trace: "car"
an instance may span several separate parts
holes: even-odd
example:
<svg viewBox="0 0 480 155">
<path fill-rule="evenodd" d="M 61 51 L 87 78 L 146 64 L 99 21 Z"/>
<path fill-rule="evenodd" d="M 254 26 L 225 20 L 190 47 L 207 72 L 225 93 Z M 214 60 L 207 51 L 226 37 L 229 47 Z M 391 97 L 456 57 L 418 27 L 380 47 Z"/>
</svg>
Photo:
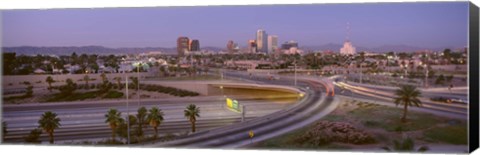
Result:
<svg viewBox="0 0 480 155">
<path fill-rule="evenodd" d="M 449 102 L 449 98 L 443 97 L 433 97 L 431 98 L 430 99 L 430 100 L 439 102 L 452 103 L 450 102 Z"/>
<path fill-rule="evenodd" d="M 457 103 L 468 104 L 468 100 L 467 99 L 457 98 L 451 98 L 449 99 L 450 103 Z"/>
</svg>

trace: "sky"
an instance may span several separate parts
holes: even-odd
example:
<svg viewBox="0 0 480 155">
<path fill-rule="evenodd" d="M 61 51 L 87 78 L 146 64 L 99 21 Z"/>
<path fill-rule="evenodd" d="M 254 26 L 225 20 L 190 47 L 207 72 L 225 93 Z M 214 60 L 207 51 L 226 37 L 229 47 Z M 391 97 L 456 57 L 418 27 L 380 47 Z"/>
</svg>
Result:
<svg viewBox="0 0 480 155">
<path fill-rule="evenodd" d="M 83 46 L 96 45 L 115 48 L 124 47 L 175 47 L 177 37 L 182 36 L 200 40 L 201 47 L 210 46 L 225 48 L 228 40 L 233 40 L 241 46 L 246 46 L 248 39 L 254 39 L 257 29 L 263 29 L 270 35 L 277 35 L 279 39 L 279 44 L 291 40 L 299 41 L 300 46 L 317 46 L 331 43 L 336 44 L 342 44 L 345 40 L 347 33 L 346 26 L 350 24 L 350 39 L 354 46 L 359 46 L 372 48 L 387 45 L 404 45 L 429 48 L 446 47 L 463 47 L 467 45 L 468 23 L 468 2 L 438 2 L 434 3 L 423 2 L 419 3 L 396 3 L 340 4 L 288 5 L 227 6 L 167 7 L 133 8 L 60 9 L 42 10 L 1 10 L 2 20 L 2 46 L 8 47 L 17 46 Z"/>
</svg>

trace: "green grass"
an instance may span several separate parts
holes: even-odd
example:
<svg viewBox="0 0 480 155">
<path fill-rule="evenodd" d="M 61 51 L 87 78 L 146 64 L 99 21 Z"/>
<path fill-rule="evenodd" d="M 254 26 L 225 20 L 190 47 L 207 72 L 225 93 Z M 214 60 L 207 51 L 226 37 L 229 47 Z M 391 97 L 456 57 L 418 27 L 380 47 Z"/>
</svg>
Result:
<svg viewBox="0 0 480 155">
<path fill-rule="evenodd" d="M 361 126 L 367 131 L 370 129 L 380 129 L 388 132 L 385 133 L 380 133 L 372 135 L 380 142 L 388 142 L 392 140 L 392 134 L 399 133 L 405 131 L 415 132 L 420 133 L 421 136 L 415 139 L 431 143 L 444 143 L 460 145 L 464 145 L 468 144 L 468 137 L 466 122 L 437 116 L 427 113 L 408 111 L 407 116 L 408 122 L 403 124 L 400 120 L 404 109 L 356 101 L 358 102 L 351 102 L 359 107 L 343 114 L 331 114 L 324 117 L 320 120 L 340 122 L 349 122 L 356 126 Z M 339 143 L 331 143 L 326 145 L 318 146 L 306 143 L 297 142 L 294 140 L 309 130 L 313 126 L 307 126 L 277 137 L 258 143 L 253 148 L 280 149 L 325 149 L 342 150 L 351 149 L 350 146 Z"/>
<path fill-rule="evenodd" d="M 347 113 L 349 118 L 356 119 L 360 119 L 362 123 L 365 127 L 374 128 L 381 128 L 387 131 L 415 131 L 429 128 L 443 121 L 442 119 L 431 114 L 408 111 L 407 116 L 408 122 L 403 124 L 400 120 L 403 114 L 403 109 L 399 108 L 377 105 L 369 103 L 359 102 L 361 103 L 357 103 L 358 108 Z"/>
<path fill-rule="evenodd" d="M 442 142 L 452 144 L 464 144 L 464 145 L 468 144 L 468 131 L 467 126 L 464 122 L 460 124 L 456 125 L 448 125 L 444 127 L 439 127 L 430 129 L 423 132 L 424 136 L 430 141 L 438 142 Z"/>
<path fill-rule="evenodd" d="M 195 76 L 190 76 L 174 77 L 169 77 L 161 78 L 158 80 L 170 80 L 181 81 L 198 80 L 219 80 L 221 77 L 217 75 L 199 75 Z"/>
<path fill-rule="evenodd" d="M 46 102 L 51 102 L 68 101 L 80 101 L 84 100 L 98 97 L 98 95 L 99 95 L 97 91 L 92 91 L 88 92 L 80 93 L 75 93 L 68 95 L 66 95 L 58 93 L 53 95 L 53 97 L 46 99 Z"/>
<path fill-rule="evenodd" d="M 103 98 L 112 99 L 120 98 L 124 96 L 124 93 L 116 91 L 110 91 L 106 93 L 103 97 Z"/>
</svg>

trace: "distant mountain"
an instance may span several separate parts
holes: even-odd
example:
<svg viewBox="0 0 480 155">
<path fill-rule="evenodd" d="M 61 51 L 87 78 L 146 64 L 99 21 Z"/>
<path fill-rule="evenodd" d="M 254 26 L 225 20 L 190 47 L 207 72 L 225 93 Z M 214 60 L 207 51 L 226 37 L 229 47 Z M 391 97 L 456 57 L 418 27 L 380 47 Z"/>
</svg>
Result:
<svg viewBox="0 0 480 155">
<path fill-rule="evenodd" d="M 367 51 L 379 53 L 385 53 L 390 51 L 401 52 L 412 52 L 420 50 L 429 50 L 438 51 L 442 50 L 446 48 L 454 49 L 458 49 L 458 47 L 444 47 L 432 48 L 420 47 L 405 45 L 385 45 L 377 47 L 371 48 L 364 47 L 360 46 L 356 46 L 354 45 L 356 49 L 357 52 L 362 51 Z M 340 44 L 336 44 L 331 43 L 327 44 L 318 46 L 302 46 L 301 48 L 305 50 L 315 50 L 313 51 L 320 50 L 330 50 L 338 52 L 338 51 L 344 46 Z"/>
<path fill-rule="evenodd" d="M 171 53 L 176 52 L 176 48 L 149 47 L 141 48 L 109 48 L 101 46 L 83 46 L 77 47 L 73 46 L 67 47 L 43 47 L 23 46 L 18 47 L 3 47 L 1 52 L 15 52 L 19 54 L 31 55 L 44 54 L 66 55 L 70 55 L 74 52 L 78 54 L 96 54 L 100 55 L 119 54 L 127 54 L 140 53 L 154 51 L 161 51 L 167 53 Z"/>
<path fill-rule="evenodd" d="M 82 46 L 78 47 L 76 46 L 54 47 L 45 47 L 23 46 L 18 47 L 2 47 L 2 52 L 16 52 L 19 56 L 20 54 L 29 55 L 45 54 L 64 55 L 71 55 L 74 51 L 78 54 L 96 54 L 100 55 L 119 54 L 131 54 L 148 52 L 153 51 L 160 51 L 169 54 L 177 54 L 176 47 L 169 48 L 159 47 L 151 47 L 129 48 L 111 48 L 100 46 Z M 370 48 L 358 46 L 354 45 L 357 51 L 367 51 L 381 53 L 392 51 L 399 52 L 411 52 L 421 50 L 431 50 L 438 51 L 442 50 L 446 48 L 455 49 L 459 49 L 455 47 L 427 48 L 411 46 L 407 45 L 386 45 L 378 47 Z M 341 44 L 328 43 L 323 45 L 313 46 L 301 46 L 300 48 L 306 51 L 330 50 L 338 52 L 343 45 Z M 225 50 L 225 48 L 214 47 L 210 46 L 200 48 L 203 50 L 218 52 L 219 51 Z"/>
</svg>

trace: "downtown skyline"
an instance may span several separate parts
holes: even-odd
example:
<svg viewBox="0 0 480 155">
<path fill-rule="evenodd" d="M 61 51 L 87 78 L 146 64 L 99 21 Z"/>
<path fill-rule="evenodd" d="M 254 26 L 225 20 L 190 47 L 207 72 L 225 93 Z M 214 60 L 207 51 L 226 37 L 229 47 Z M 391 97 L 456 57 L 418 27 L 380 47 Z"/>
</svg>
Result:
<svg viewBox="0 0 480 155">
<path fill-rule="evenodd" d="M 342 44 L 345 40 L 347 22 L 351 25 L 350 40 L 354 46 L 373 48 L 386 45 L 405 45 L 424 48 L 463 47 L 467 45 L 467 2 L 440 2 L 436 3 L 391 3 L 288 5 L 242 6 L 177 7 L 136 8 L 82 9 L 26 10 L 2 10 L 2 29 L 2 46 L 6 47 L 21 46 L 83 46 L 96 45 L 114 48 L 129 47 L 175 47 L 177 36 L 188 36 L 199 39 L 203 47 L 224 47 L 229 39 L 238 43 L 240 47 L 246 47 L 247 41 L 255 38 L 255 32 L 259 29 L 263 29 L 269 34 L 277 34 L 279 44 L 291 40 L 298 41 L 301 46 L 318 46 L 328 44 Z"/>
</svg>

